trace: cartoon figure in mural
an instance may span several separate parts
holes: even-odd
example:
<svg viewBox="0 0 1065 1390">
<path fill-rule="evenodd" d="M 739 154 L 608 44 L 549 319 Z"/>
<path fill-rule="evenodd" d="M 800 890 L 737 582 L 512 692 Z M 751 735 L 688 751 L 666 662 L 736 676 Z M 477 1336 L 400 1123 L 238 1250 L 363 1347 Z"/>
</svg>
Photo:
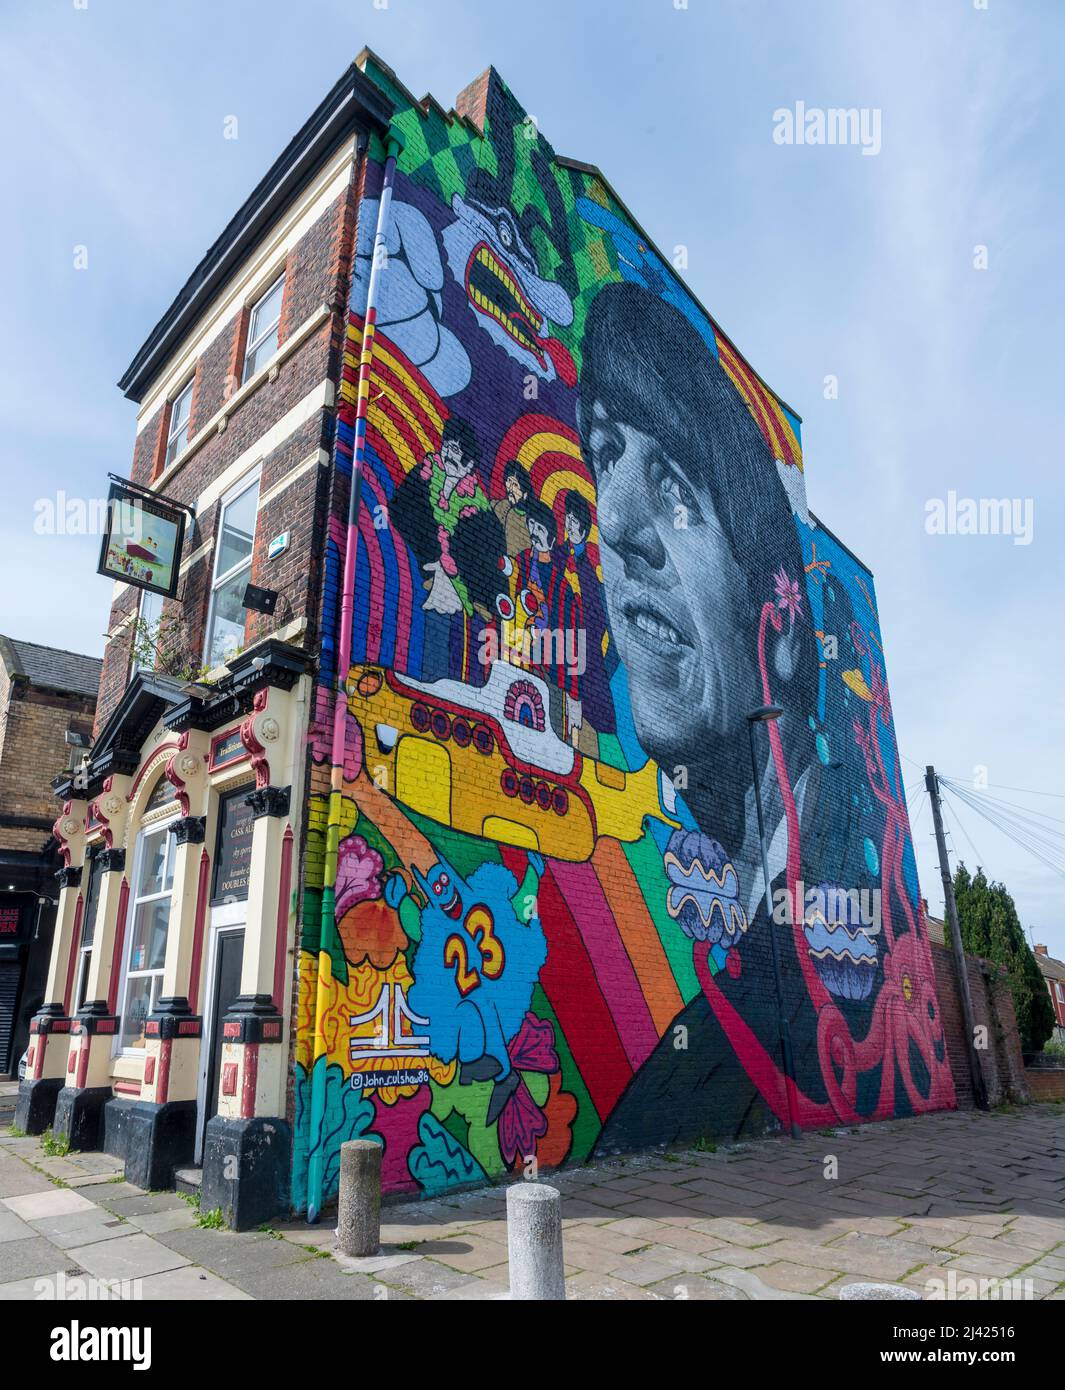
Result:
<svg viewBox="0 0 1065 1390">
<path fill-rule="evenodd" d="M 479 452 L 475 435 L 467 423 L 453 416 L 444 422 L 440 451 L 426 455 L 421 467 L 411 470 L 396 490 L 389 507 L 390 522 L 405 540 L 428 577 L 425 588 L 427 668 L 437 674 L 448 673 L 478 684 L 476 663 L 469 662 L 468 652 L 480 629 L 500 612 L 499 601 L 505 595 L 504 556 L 505 535 L 476 474 Z"/>
<path fill-rule="evenodd" d="M 511 1057 L 511 1045 L 522 1029 L 540 968 L 546 958 L 546 943 L 536 907 L 537 889 L 544 862 L 533 854 L 520 887 L 512 873 L 500 864 L 482 864 L 466 880 L 442 858 L 424 875 L 412 867 L 411 875 L 426 902 L 420 907 L 398 870 L 385 883 L 385 899 L 397 910 L 408 935 L 419 941 L 410 962 L 415 981 L 408 1000 L 413 1011 L 431 1017 L 430 1033 L 432 1053 L 443 1061 L 459 1060 L 459 1085 L 490 1081 L 494 1084 L 485 1123 L 495 1123 L 508 1105 L 521 1106 L 520 1077 Z"/>
<path fill-rule="evenodd" d="M 505 464 L 502 476 L 503 480 L 504 496 L 492 502 L 492 509 L 504 530 L 506 555 L 511 558 L 530 548 L 531 542 L 525 512 L 533 494 L 528 474 L 518 460 L 511 459 Z"/>
<path fill-rule="evenodd" d="M 567 572 L 564 552 L 557 546 L 558 530 L 553 511 L 536 498 L 526 506 L 526 518 L 532 545 L 517 557 L 513 578 L 517 606 L 529 617 L 521 636 L 522 662 L 544 678 L 550 690 L 552 723 L 565 739 L 576 735 L 582 724 L 581 680 L 586 662 L 586 636 L 579 589 Z"/>
<path fill-rule="evenodd" d="M 602 577 L 587 548 L 592 530 L 592 509 L 586 497 L 575 489 L 569 489 L 564 497 L 564 535 L 561 548 L 567 576 L 579 599 L 585 634 L 586 657 L 581 678 L 581 692 L 584 721 L 582 731 L 589 739 L 582 747 L 592 757 L 599 751 L 595 734 L 614 732 L 615 718 L 609 682 L 617 663 L 613 647 L 609 640 L 605 606 L 602 595 Z"/>
<path fill-rule="evenodd" d="M 426 217 L 413 204 L 397 199 L 392 202 L 392 212 L 385 243 L 387 274 L 381 275 L 376 325 L 423 373 L 436 392 L 443 397 L 461 392 L 471 378 L 470 359 L 456 335 L 442 324 L 444 270 L 435 235 Z M 378 199 L 363 200 L 359 215 L 353 306 L 364 314 L 371 269 L 378 216 Z"/>
</svg>

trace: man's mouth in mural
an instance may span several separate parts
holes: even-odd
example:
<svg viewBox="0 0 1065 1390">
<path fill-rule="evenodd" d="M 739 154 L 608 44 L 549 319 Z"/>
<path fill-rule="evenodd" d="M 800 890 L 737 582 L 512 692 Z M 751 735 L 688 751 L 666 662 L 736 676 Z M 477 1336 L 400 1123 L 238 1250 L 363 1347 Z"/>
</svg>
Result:
<svg viewBox="0 0 1065 1390">
<path fill-rule="evenodd" d="M 628 629 L 628 635 L 650 649 L 674 655 L 680 655 L 691 648 L 691 643 L 660 609 L 641 598 L 627 600 L 622 610 Z"/>
<path fill-rule="evenodd" d="M 456 920 L 460 918 L 462 911 L 462 901 L 457 889 L 452 887 L 450 895 L 447 899 L 439 904 L 440 908 L 449 918 Z"/>
<path fill-rule="evenodd" d="M 527 298 L 520 283 L 509 266 L 499 258 L 483 239 L 474 248 L 470 255 L 466 272 L 466 289 L 471 302 L 478 312 L 495 319 L 518 344 L 537 358 L 541 365 L 546 365 L 546 356 L 540 336 L 544 321 Z"/>
</svg>

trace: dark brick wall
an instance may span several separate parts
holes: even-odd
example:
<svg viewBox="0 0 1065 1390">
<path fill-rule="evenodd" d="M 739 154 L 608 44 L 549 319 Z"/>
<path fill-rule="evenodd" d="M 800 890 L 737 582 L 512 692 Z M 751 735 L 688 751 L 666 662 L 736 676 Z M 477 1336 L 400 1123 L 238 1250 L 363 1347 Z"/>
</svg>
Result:
<svg viewBox="0 0 1065 1390">
<path fill-rule="evenodd" d="M 990 1104 L 997 1105 L 1011 1100 L 1028 1098 L 1025 1073 L 1013 1003 L 1004 968 L 984 959 L 966 955 L 966 963 L 975 1026 L 987 1028 L 987 1047 L 979 1053 Z M 937 989 L 951 1067 L 959 1106 L 971 1108 L 974 1103 L 964 1024 L 952 951 L 947 946 L 931 942 Z"/>
</svg>

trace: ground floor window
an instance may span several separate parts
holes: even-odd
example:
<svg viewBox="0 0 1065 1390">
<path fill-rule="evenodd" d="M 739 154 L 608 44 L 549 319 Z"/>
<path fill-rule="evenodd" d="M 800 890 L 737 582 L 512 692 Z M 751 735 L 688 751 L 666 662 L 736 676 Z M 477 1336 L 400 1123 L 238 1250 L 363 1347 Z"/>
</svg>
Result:
<svg viewBox="0 0 1065 1390">
<path fill-rule="evenodd" d="M 137 840 L 121 1003 L 121 1024 L 117 1043 L 123 1050 L 144 1048 L 146 1020 L 157 1004 L 162 987 L 173 886 L 175 842 L 168 823 L 142 831 Z"/>
</svg>

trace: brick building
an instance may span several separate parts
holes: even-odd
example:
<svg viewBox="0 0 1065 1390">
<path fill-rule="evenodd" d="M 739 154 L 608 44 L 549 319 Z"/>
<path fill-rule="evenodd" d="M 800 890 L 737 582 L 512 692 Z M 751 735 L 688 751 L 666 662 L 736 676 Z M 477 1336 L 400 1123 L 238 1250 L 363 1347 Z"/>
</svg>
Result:
<svg viewBox="0 0 1065 1390">
<path fill-rule="evenodd" d="M 872 574 L 808 507 L 799 415 L 762 379 L 649 238 L 597 167 L 557 154 L 493 68 L 443 109 L 365 50 L 293 140 L 190 277 L 120 382 L 139 409 L 132 481 L 190 515 L 174 598 L 116 585 L 87 787 L 67 783 L 57 831 L 67 866 L 45 1004 L 37 1017 L 31 1077 L 20 1090 L 19 1121 L 123 1154 L 133 1182 L 161 1187 L 181 1165 L 202 1163 L 202 1201 L 243 1227 L 291 1205 L 314 1220 L 336 1193 L 340 1143 L 367 1134 L 383 1144 L 386 1189 L 427 1192 L 643 1145 L 881 1118 L 954 1105 L 954 1090 L 909 833 Z"/>
<path fill-rule="evenodd" d="M 1054 1010 L 1055 1026 L 1055 1039 L 1065 1042 L 1065 963 L 1051 956 L 1045 944 L 1035 944 L 1034 951 L 1037 964 L 1045 980 Z"/>
<path fill-rule="evenodd" d="M 52 830 L 56 805 L 50 777 L 60 768 L 73 769 L 89 747 L 100 669 L 100 660 L 0 636 L 0 1076 L 14 1071 L 28 1041 L 29 1022 L 43 999 L 57 891 L 55 875 L 60 867 Z"/>
</svg>

